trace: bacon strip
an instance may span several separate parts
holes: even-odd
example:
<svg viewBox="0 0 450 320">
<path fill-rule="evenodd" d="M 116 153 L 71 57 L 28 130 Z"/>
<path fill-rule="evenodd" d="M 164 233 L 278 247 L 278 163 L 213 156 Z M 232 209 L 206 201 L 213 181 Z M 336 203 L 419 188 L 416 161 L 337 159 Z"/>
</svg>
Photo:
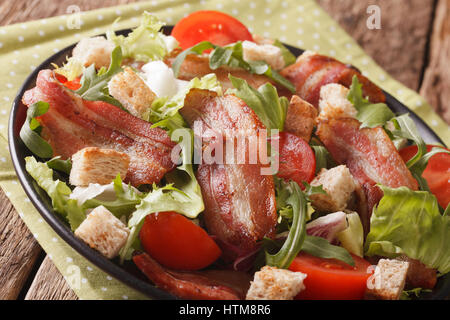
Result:
<svg viewBox="0 0 450 320">
<path fill-rule="evenodd" d="M 232 76 L 246 80 L 250 86 L 257 88 L 268 82 L 277 87 L 279 95 L 282 95 L 290 97 L 291 93 L 285 88 L 277 84 L 269 78 L 263 75 L 252 74 L 249 72 L 241 68 L 232 68 L 225 66 L 220 67 L 213 71 L 209 66 L 209 56 L 188 55 L 181 65 L 178 76 L 178 79 L 186 80 L 190 80 L 196 77 L 201 77 L 207 74 L 213 73 L 216 74 L 218 80 L 221 84 L 224 90 L 234 87 L 229 79 L 229 74 L 234 75 Z M 171 68 L 174 58 L 165 59 L 166 64 Z"/>
<path fill-rule="evenodd" d="M 231 161 L 232 155 L 224 149 L 224 158 L 222 163 L 203 163 L 198 167 L 197 178 L 202 190 L 205 207 L 204 217 L 206 226 L 209 232 L 217 237 L 221 242 L 240 247 L 243 253 L 251 251 L 264 236 L 273 236 L 277 218 L 275 203 L 275 196 L 273 179 L 271 175 L 262 175 L 261 170 L 264 166 L 258 161 L 253 164 L 249 163 L 250 152 L 247 145 L 239 148 L 235 143 L 234 153 L 236 153 L 236 158 Z M 204 137 L 208 129 L 216 132 L 228 142 L 239 136 L 248 137 L 257 136 L 264 127 L 255 114 L 243 101 L 232 95 L 219 97 L 213 92 L 205 90 L 191 90 L 185 100 L 185 105 L 180 111 L 187 122 L 193 127 L 196 135 Z M 227 250 L 227 246 L 223 246 L 225 256 L 231 259 L 236 258 L 235 253 Z M 215 142 L 203 142 L 203 148 L 210 146 Z M 244 161 L 238 164 L 238 155 L 244 155 Z M 202 131 L 198 130 L 198 124 L 202 125 Z"/>
<path fill-rule="evenodd" d="M 133 261 L 144 274 L 158 287 L 182 299 L 209 300 L 237 300 L 244 299 L 245 295 L 250 283 L 250 277 L 244 273 L 228 270 L 221 271 L 217 270 L 193 272 L 183 272 L 166 269 L 159 264 L 146 253 L 142 253 L 133 257 Z"/>
<path fill-rule="evenodd" d="M 368 231 L 371 213 L 374 206 L 378 203 L 382 196 L 382 192 L 376 185 L 377 183 L 396 188 L 401 186 L 405 186 L 413 190 L 418 190 L 418 184 L 409 171 L 392 142 L 382 128 L 366 128 L 360 129 L 360 123 L 355 119 L 333 119 L 326 121 L 320 121 L 318 127 L 317 134 L 336 162 L 347 166 L 354 177 L 363 189 L 367 199 L 367 211 L 363 213 L 360 212 L 362 222 L 366 232 Z"/>
<path fill-rule="evenodd" d="M 157 128 L 151 128 L 151 124 L 133 116 L 117 107 L 101 101 L 85 101 L 65 88 L 56 80 L 51 70 L 43 70 L 38 74 L 36 87 L 24 93 L 23 103 L 28 106 L 38 101 L 43 101 L 49 103 L 50 107 L 47 113 L 38 118 L 44 129 L 43 136 L 51 145 L 54 152 L 54 156 L 58 155 L 64 158 L 69 158 L 78 151 L 86 147 L 97 147 L 113 149 L 126 153 L 130 156 L 130 166 L 125 180 L 135 186 L 159 182 L 166 173 L 176 166 L 170 159 L 171 150 L 175 145 L 164 130 Z"/>
<path fill-rule="evenodd" d="M 352 79 L 355 74 L 362 85 L 364 96 L 368 96 L 370 101 L 376 103 L 385 101 L 385 97 L 382 90 L 365 77 L 356 69 L 348 65 L 342 63 L 333 58 L 309 52 L 307 52 L 298 58 L 296 63 L 289 66 L 282 70 L 280 74 L 292 82 L 296 87 L 296 94 L 313 105 L 317 108 L 320 96 L 320 88 L 324 85 L 331 83 L 339 83 L 349 88 L 352 83 Z"/>
</svg>

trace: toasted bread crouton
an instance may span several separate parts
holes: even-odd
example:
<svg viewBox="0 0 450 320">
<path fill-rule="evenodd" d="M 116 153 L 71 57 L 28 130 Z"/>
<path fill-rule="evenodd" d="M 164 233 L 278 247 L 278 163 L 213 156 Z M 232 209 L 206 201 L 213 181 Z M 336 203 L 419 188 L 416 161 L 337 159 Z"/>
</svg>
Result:
<svg viewBox="0 0 450 320">
<path fill-rule="evenodd" d="M 319 111 L 319 120 L 323 120 L 341 118 L 355 118 L 357 114 L 357 110 L 355 109 L 353 105 L 347 98 L 347 96 L 349 89 L 339 84 L 332 83 L 322 86 L 320 90 Z"/>
<path fill-rule="evenodd" d="M 433 289 L 437 282 L 437 270 L 432 268 L 428 267 L 419 260 L 410 258 L 405 255 L 401 255 L 395 259 L 402 261 L 405 261 L 409 263 L 409 267 L 406 280 L 406 287 L 411 289 L 416 288 L 429 289 Z"/>
<path fill-rule="evenodd" d="M 120 249 L 125 245 L 129 234 L 129 230 L 122 221 L 117 218 L 108 210 L 104 206 L 99 206 L 93 210 L 75 231 L 75 235 L 109 259 L 114 258 L 118 254 Z"/>
<path fill-rule="evenodd" d="M 400 297 L 404 288 L 407 274 L 409 266 L 409 262 L 397 260 L 381 259 L 378 263 L 372 276 L 368 279 L 367 283 L 366 298 L 371 299 L 394 300 L 398 300 Z"/>
<path fill-rule="evenodd" d="M 253 34 L 252 36 L 255 43 L 260 44 L 258 45 L 268 44 L 273 45 L 275 41 L 273 39 L 264 37 L 257 34 Z"/>
<path fill-rule="evenodd" d="M 286 117 L 284 130 L 288 132 L 296 135 L 309 142 L 313 130 L 316 123 L 317 113 L 316 108 L 307 102 L 296 95 L 293 95 L 290 101 Z"/>
<path fill-rule="evenodd" d="M 108 84 L 109 93 L 115 98 L 133 115 L 139 118 L 142 118 L 143 113 L 149 108 L 156 97 L 156 95 L 134 71 L 130 67 L 126 67 L 123 72 L 121 72 L 115 75 Z"/>
<path fill-rule="evenodd" d="M 314 194 L 310 196 L 312 202 L 312 206 L 319 211 L 332 212 L 341 211 L 345 209 L 349 200 L 350 200 L 352 194 L 355 190 L 356 186 L 352 176 L 348 168 L 344 165 L 341 165 L 328 170 L 323 168 L 310 184 L 313 186 L 318 186 L 322 185 L 327 194 Z"/>
<path fill-rule="evenodd" d="M 271 66 L 274 70 L 278 70 L 282 69 L 285 65 L 284 59 L 282 55 L 281 49 L 273 45 L 269 44 L 264 44 L 260 45 L 250 41 L 243 41 L 243 57 L 245 61 L 264 61 Z"/>
<path fill-rule="evenodd" d="M 303 282 L 307 275 L 305 274 L 284 269 L 280 269 L 268 266 L 264 266 L 261 270 L 255 273 L 254 277 L 246 296 L 246 300 L 291 300 L 301 291 L 305 288 Z"/>
<path fill-rule="evenodd" d="M 94 64 L 96 69 L 100 69 L 102 67 L 108 68 L 110 64 L 111 58 L 111 54 L 114 48 L 115 47 L 113 43 L 102 36 L 96 36 L 98 37 L 86 38 L 82 39 L 75 47 L 72 52 L 72 56 L 76 59 L 80 61 L 86 67 L 91 66 L 89 65 Z"/>
<path fill-rule="evenodd" d="M 69 179 L 71 185 L 78 186 L 87 186 L 91 183 L 97 183 L 102 185 L 109 184 L 119 174 L 123 177 L 125 177 L 127 173 L 130 160 L 127 154 L 110 149 L 102 149 L 95 147 L 87 147 L 79 151 L 72 156 L 72 167 Z"/>
</svg>

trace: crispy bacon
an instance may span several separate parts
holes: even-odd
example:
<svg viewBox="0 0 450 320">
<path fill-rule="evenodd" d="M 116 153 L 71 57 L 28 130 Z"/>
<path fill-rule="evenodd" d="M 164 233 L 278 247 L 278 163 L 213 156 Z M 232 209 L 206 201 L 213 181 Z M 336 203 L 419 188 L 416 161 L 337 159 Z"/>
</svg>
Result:
<svg viewBox="0 0 450 320">
<path fill-rule="evenodd" d="M 256 242 L 266 236 L 273 236 L 277 218 L 275 203 L 274 183 L 271 175 L 262 175 L 260 170 L 264 167 L 259 160 L 252 165 L 248 158 L 250 153 L 247 144 L 238 148 L 237 142 L 232 152 L 226 152 L 225 146 L 224 157 L 222 163 L 203 163 L 198 167 L 197 178 L 202 190 L 205 206 L 204 219 L 208 231 L 219 239 L 219 243 L 224 242 L 242 249 L 241 254 L 250 251 L 256 246 Z M 191 90 L 185 100 L 185 105 L 180 111 L 188 123 L 193 127 L 196 135 L 204 137 L 208 130 L 214 131 L 228 142 L 239 136 L 247 137 L 256 136 L 265 128 L 256 115 L 242 100 L 232 95 L 219 97 L 213 92 L 205 90 Z M 236 258 L 226 246 L 222 246 L 225 256 L 231 259 Z M 204 141 L 203 148 L 210 146 L 215 141 Z M 239 155 L 245 156 L 242 162 L 237 162 Z M 231 153 L 237 153 L 233 162 Z M 202 124 L 202 131 L 198 130 L 198 124 Z"/>
<path fill-rule="evenodd" d="M 170 154 L 174 144 L 165 131 L 159 128 L 151 128 L 151 124 L 135 117 L 117 107 L 101 101 L 87 101 L 63 87 L 55 78 L 52 70 L 44 70 L 39 73 L 35 87 L 24 94 L 23 101 L 24 105 L 30 105 L 38 101 L 43 101 L 49 103 L 50 107 L 46 113 L 38 118 L 44 129 L 43 136 L 51 145 L 54 152 L 54 156 L 59 155 L 64 158 L 68 158 L 81 149 L 87 147 L 97 147 L 113 149 L 126 153 L 130 156 L 130 166 L 125 180 L 135 186 L 143 184 L 149 184 L 160 181 L 166 172 L 174 168 L 175 164 L 171 161 Z"/>
<path fill-rule="evenodd" d="M 165 269 L 147 254 L 143 253 L 133 257 L 133 261 L 144 274 L 158 287 L 182 299 L 209 300 L 237 300 L 244 299 L 250 283 L 250 276 L 244 273 L 230 270 L 210 270 L 194 272 L 184 272 Z"/>
<path fill-rule="evenodd" d="M 263 75 L 252 74 L 244 69 L 240 68 L 232 68 L 225 66 L 220 67 L 213 71 L 209 66 L 209 56 L 188 55 L 181 65 L 178 78 L 184 80 L 190 80 L 196 77 L 201 77 L 207 74 L 212 73 L 216 74 L 218 80 L 221 84 L 224 90 L 228 89 L 233 87 L 228 77 L 229 75 L 246 80 L 250 86 L 257 88 L 268 82 L 277 87 L 279 95 L 291 96 L 291 93 L 285 88 L 277 84 L 267 77 Z M 174 59 L 173 57 L 165 60 L 166 64 L 171 67 Z"/>
<path fill-rule="evenodd" d="M 360 214 L 365 231 L 368 231 L 371 212 L 373 207 L 378 203 L 382 196 L 382 192 L 376 185 L 377 183 L 396 188 L 396 187 L 405 186 L 413 190 L 418 190 L 418 184 L 409 171 L 392 142 L 382 128 L 366 128 L 360 129 L 360 123 L 355 119 L 346 118 L 344 119 L 333 119 L 326 121 L 320 121 L 318 127 L 317 134 L 336 162 L 347 165 L 347 166 L 354 177 L 361 186 L 366 196 L 367 204 L 367 211 Z"/>
<path fill-rule="evenodd" d="M 356 69 L 348 65 L 342 63 L 333 58 L 309 52 L 300 56 L 296 63 L 287 67 L 279 73 L 292 82 L 296 87 L 296 94 L 313 105 L 317 108 L 320 96 L 320 88 L 324 85 L 331 83 L 338 83 L 348 87 L 351 85 L 353 76 L 356 75 L 362 86 L 364 96 L 368 96 L 370 101 L 376 103 L 385 101 L 385 97 L 382 90 L 365 77 Z"/>
</svg>

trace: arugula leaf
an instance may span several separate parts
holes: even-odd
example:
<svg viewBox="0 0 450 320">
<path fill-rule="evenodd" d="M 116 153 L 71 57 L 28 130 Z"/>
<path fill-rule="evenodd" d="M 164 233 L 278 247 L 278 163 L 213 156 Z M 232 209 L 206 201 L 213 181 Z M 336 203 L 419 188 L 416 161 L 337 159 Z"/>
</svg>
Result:
<svg viewBox="0 0 450 320">
<path fill-rule="evenodd" d="M 280 180 L 279 182 L 283 189 L 282 193 L 283 204 L 276 204 L 282 207 L 288 206 L 292 207 L 293 217 L 293 221 L 287 237 L 281 249 L 276 254 L 271 254 L 266 251 L 266 265 L 273 266 L 280 268 L 288 268 L 301 249 L 306 237 L 306 229 L 307 201 L 298 184 L 292 181 L 288 183 Z"/>
<path fill-rule="evenodd" d="M 349 252 L 343 247 L 337 246 L 331 244 L 325 239 L 321 237 L 311 236 L 307 235 L 303 244 L 301 250 L 314 256 L 322 258 L 338 259 L 354 267 L 354 261 Z"/>
<path fill-rule="evenodd" d="M 413 288 L 415 289 L 405 290 L 403 291 L 400 297 L 400 300 L 411 300 L 411 297 L 419 298 L 423 293 L 429 293 L 433 291 L 429 289 L 417 288 Z"/>
<path fill-rule="evenodd" d="M 271 85 L 272 84 L 267 83 L 258 88 L 257 90 L 251 87 L 245 80 L 234 77 L 230 73 L 229 78 L 234 88 L 226 92 L 234 94 L 245 102 L 255 113 L 268 130 L 273 129 L 283 130 L 289 103 L 288 98 L 278 96 L 276 88 Z"/>
<path fill-rule="evenodd" d="M 210 54 L 209 65 L 212 70 L 214 70 L 224 65 L 234 68 L 242 68 L 254 74 L 264 75 L 291 91 L 293 93 L 295 93 L 295 87 L 292 83 L 270 67 L 265 61 L 245 61 L 243 57 L 243 49 L 241 41 L 222 47 L 213 44 L 207 41 L 204 41 L 192 47 L 187 49 L 178 55 L 172 66 L 175 76 L 178 76 L 179 70 L 184 59 L 190 54 L 202 54 L 205 50 L 214 49 Z"/>
<path fill-rule="evenodd" d="M 52 169 L 63 172 L 63 173 L 70 174 L 70 173 L 72 166 L 72 162 L 70 158 L 66 160 L 62 160 L 61 157 L 62 156 L 57 156 L 46 162 L 47 166 Z"/>
<path fill-rule="evenodd" d="M 362 86 L 358 79 L 356 75 L 354 75 L 352 80 L 352 84 L 348 93 L 347 98 L 354 106 L 357 112 L 356 118 L 361 122 L 361 128 L 372 128 L 380 126 L 384 126 L 386 122 L 393 118 L 395 115 L 389 108 L 386 104 L 382 103 L 373 104 L 367 99 L 363 97 Z"/>
<path fill-rule="evenodd" d="M 40 135 L 41 127 L 39 121 L 34 118 L 41 116 L 47 112 L 49 108 L 49 104 L 45 102 L 39 101 L 28 107 L 27 112 L 27 116 L 25 121 L 20 131 L 20 135 L 21 139 L 30 151 L 37 156 L 41 158 L 50 158 L 53 156 L 53 152 L 52 148 L 48 142 L 43 139 Z"/>
<path fill-rule="evenodd" d="M 122 59 L 122 52 L 120 47 L 118 46 L 111 52 L 111 62 L 108 70 L 100 69 L 97 74 L 94 64 L 90 65 L 84 72 L 80 82 L 81 87 L 74 92 L 82 97 L 83 99 L 91 101 L 103 101 L 121 108 L 126 111 L 122 106 L 119 101 L 110 96 L 108 90 L 108 83 L 114 75 L 122 71 L 121 65 Z"/>
<path fill-rule="evenodd" d="M 40 187 L 46 191 L 52 202 L 52 205 L 55 211 L 60 214 L 65 218 L 66 218 L 70 225 L 72 230 L 76 229 L 86 217 L 85 211 L 78 205 L 77 201 L 69 198 L 72 191 L 65 183 L 59 180 L 54 180 L 53 175 L 53 170 L 48 167 L 45 163 L 39 162 L 33 157 L 26 157 L 25 160 L 26 164 L 25 164 L 27 172 L 31 175 Z"/>
<path fill-rule="evenodd" d="M 168 52 L 168 48 L 165 41 L 164 42 L 166 36 L 163 33 L 159 32 L 164 23 L 156 17 L 145 10 L 142 16 L 140 25 L 134 29 L 126 36 L 120 35 L 116 35 L 113 30 L 107 30 L 107 36 L 108 40 L 112 41 L 116 46 L 120 46 L 124 57 L 134 59 L 132 60 L 147 62 L 155 60 L 162 60 Z"/>
<path fill-rule="evenodd" d="M 365 253 L 369 256 L 377 255 L 389 257 L 395 257 L 403 253 L 413 259 L 417 259 L 429 267 L 437 269 L 444 274 L 450 271 L 450 227 L 450 216 L 441 216 L 436 197 L 427 191 L 413 191 L 405 187 L 391 188 L 384 186 L 379 186 L 384 194 L 378 205 L 373 211 L 370 224 L 370 231 L 366 238 Z"/>
<path fill-rule="evenodd" d="M 281 49 L 282 56 L 285 63 L 285 67 L 295 63 L 296 61 L 296 57 L 288 48 L 283 45 L 284 44 L 277 39 L 276 39 L 273 44 L 275 46 Z"/>
</svg>

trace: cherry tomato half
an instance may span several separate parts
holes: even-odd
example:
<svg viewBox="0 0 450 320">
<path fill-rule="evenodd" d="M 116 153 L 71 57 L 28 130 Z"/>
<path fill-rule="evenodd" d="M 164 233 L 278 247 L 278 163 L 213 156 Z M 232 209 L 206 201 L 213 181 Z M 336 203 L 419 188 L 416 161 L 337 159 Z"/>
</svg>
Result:
<svg viewBox="0 0 450 320">
<path fill-rule="evenodd" d="M 176 38 L 180 46 L 184 50 L 189 48 L 202 41 L 209 41 L 214 44 L 222 46 L 239 41 L 249 40 L 253 42 L 253 38 L 247 27 L 238 20 L 233 17 L 221 12 L 215 11 L 209 11 L 205 10 L 192 13 L 179 21 L 174 27 L 171 35 Z"/>
<path fill-rule="evenodd" d="M 322 300 L 354 300 L 363 299 L 367 285 L 367 281 L 371 274 L 367 271 L 371 264 L 358 256 L 351 254 L 356 266 L 353 267 L 341 261 L 334 259 L 327 259 L 315 257 L 306 253 L 301 252 L 290 265 L 289 270 L 308 274 L 304 281 L 305 289 L 298 294 L 295 299 Z"/>
<path fill-rule="evenodd" d="M 161 212 L 148 215 L 145 220 L 140 232 L 140 238 L 142 246 L 146 252 L 162 265 L 172 269 L 183 270 L 198 270 L 206 267 L 219 258 L 221 251 L 219 247 L 203 229 L 184 216 L 175 212 Z"/>
<path fill-rule="evenodd" d="M 279 165 L 278 176 L 286 180 L 294 180 L 304 190 L 303 182 L 309 182 L 314 178 L 316 165 L 314 152 L 310 146 L 301 138 L 293 134 L 286 132 L 281 132 L 279 135 Z"/>
<path fill-rule="evenodd" d="M 450 154 L 440 153 L 431 157 L 426 168 L 423 173 L 422 176 L 427 182 L 431 192 L 435 195 L 440 205 L 445 209 L 450 202 Z M 409 146 L 400 150 L 399 152 L 404 161 L 406 162 L 414 156 L 417 152 L 417 146 Z M 440 146 L 427 145 L 427 149 L 428 153 L 433 147 L 438 147 Z"/>
<path fill-rule="evenodd" d="M 60 82 L 66 87 L 71 90 L 76 90 L 80 88 L 81 86 L 80 82 L 81 78 L 79 77 L 71 81 L 68 81 L 66 77 L 62 75 L 55 73 L 55 75 L 58 81 Z"/>
</svg>

